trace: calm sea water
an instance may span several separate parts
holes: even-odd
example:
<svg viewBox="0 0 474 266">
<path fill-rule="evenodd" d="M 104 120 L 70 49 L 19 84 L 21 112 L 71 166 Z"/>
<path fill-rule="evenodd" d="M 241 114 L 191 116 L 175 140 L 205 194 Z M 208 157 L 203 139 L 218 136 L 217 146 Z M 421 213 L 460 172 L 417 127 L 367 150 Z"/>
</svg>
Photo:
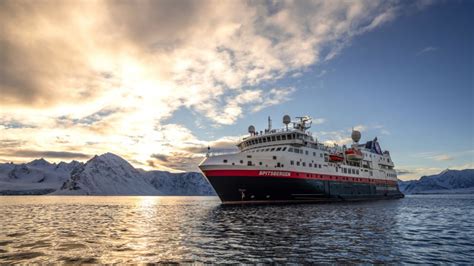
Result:
<svg viewBox="0 0 474 266">
<path fill-rule="evenodd" d="M 176 262 L 230 263 L 287 262 L 303 263 L 314 262 L 369 263 L 424 263 L 433 262 L 474 263 L 474 195 L 427 195 L 421 196 L 410 196 L 400 200 L 352 203 L 263 206 L 221 206 L 217 198 L 211 197 L 113 197 L 51 196 L 0 197 L 0 263 L 34 263 L 57 262 L 71 263 Z"/>
</svg>

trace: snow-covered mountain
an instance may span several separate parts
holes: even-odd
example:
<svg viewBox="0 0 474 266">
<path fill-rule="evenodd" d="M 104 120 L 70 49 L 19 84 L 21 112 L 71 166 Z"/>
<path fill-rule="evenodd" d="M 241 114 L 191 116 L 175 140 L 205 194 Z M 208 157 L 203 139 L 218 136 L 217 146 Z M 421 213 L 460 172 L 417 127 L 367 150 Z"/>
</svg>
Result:
<svg viewBox="0 0 474 266">
<path fill-rule="evenodd" d="M 111 153 L 107 153 L 99 156 L 95 156 L 85 163 L 74 161 L 67 163 L 52 164 L 43 159 L 38 159 L 26 164 L 0 164 L 0 194 L 53 194 L 66 195 L 70 194 L 77 195 L 216 195 L 212 188 L 200 173 L 172 173 L 161 171 L 147 171 L 136 169 L 125 160 L 118 156 Z"/>
<path fill-rule="evenodd" d="M 157 190 L 146 181 L 142 174 L 125 160 L 118 156 L 111 153 L 107 153 L 100 156 L 95 156 L 84 165 L 75 169 L 71 172 L 71 176 L 61 187 L 55 194 L 107 195 L 155 195 L 159 194 Z"/>
<path fill-rule="evenodd" d="M 199 173 L 194 172 L 178 173 L 172 173 L 160 171 L 151 171 L 144 174 L 147 181 L 151 184 L 163 195 L 216 195 L 213 189 L 203 175 Z"/>
<path fill-rule="evenodd" d="M 68 180 L 73 169 L 83 165 L 83 163 L 75 161 L 68 163 L 62 162 L 58 164 L 52 164 L 42 158 L 25 164 L 14 164 L 10 163 L 0 164 L 0 194 L 45 194 L 50 193 L 56 190 L 67 180 Z"/>
<path fill-rule="evenodd" d="M 437 175 L 425 176 L 421 177 L 419 180 L 403 181 L 399 181 L 399 186 L 401 191 L 406 194 L 424 194 L 441 193 L 474 193 L 474 169 L 466 169 L 464 170 L 446 170 Z"/>
</svg>

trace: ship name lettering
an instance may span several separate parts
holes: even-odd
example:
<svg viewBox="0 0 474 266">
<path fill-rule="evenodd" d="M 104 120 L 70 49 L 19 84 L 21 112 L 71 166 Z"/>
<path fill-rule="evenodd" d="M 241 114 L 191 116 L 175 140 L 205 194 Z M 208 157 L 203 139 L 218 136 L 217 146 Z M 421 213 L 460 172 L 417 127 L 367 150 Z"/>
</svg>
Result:
<svg viewBox="0 0 474 266">
<path fill-rule="evenodd" d="M 289 176 L 291 175 L 290 172 L 276 171 L 259 171 L 259 175 L 262 176 Z"/>
</svg>

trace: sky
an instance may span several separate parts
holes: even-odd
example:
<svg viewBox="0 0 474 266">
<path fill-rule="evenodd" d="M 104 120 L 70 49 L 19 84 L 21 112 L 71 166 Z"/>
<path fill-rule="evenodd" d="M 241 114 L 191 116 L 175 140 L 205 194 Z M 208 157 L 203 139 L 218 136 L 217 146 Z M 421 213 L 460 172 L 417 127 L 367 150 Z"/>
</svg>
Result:
<svg viewBox="0 0 474 266">
<path fill-rule="evenodd" d="M 209 145 L 215 152 L 232 152 L 251 124 L 261 131 L 266 127 L 268 115 L 272 117 L 274 127 L 281 127 L 282 115 L 313 117 L 312 133 L 320 142 L 350 144 L 351 128 L 362 131 L 362 142 L 378 137 L 383 150 L 389 150 L 401 179 L 408 180 L 450 169 L 474 168 L 474 52 L 474 1 L 201 1 L 189 0 L 86 1 L 38 1 L 6 0 L 0 2 L 0 144 L 0 162 L 24 162 L 41 157 L 53 162 L 76 160 L 84 161 L 96 154 L 111 152 L 121 156 L 139 168 L 178 171 L 196 171 Z"/>
</svg>

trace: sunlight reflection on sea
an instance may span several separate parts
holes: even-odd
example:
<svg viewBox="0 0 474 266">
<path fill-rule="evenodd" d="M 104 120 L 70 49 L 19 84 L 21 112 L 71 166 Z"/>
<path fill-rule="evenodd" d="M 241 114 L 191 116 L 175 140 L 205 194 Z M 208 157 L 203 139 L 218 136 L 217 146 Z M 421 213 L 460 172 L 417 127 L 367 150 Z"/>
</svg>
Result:
<svg viewBox="0 0 474 266">
<path fill-rule="evenodd" d="M 352 203 L 261 206 L 222 206 L 216 197 L 107 197 L 85 196 L 28 196 L 0 197 L 0 263 L 44 263 L 48 262 L 83 263 L 186 262 L 227 263 L 282 262 L 310 263 L 315 262 L 371 263 L 420 263 L 435 262 L 472 263 L 474 259 L 474 196 L 470 195 L 432 196 L 412 196 L 399 200 Z"/>
</svg>

